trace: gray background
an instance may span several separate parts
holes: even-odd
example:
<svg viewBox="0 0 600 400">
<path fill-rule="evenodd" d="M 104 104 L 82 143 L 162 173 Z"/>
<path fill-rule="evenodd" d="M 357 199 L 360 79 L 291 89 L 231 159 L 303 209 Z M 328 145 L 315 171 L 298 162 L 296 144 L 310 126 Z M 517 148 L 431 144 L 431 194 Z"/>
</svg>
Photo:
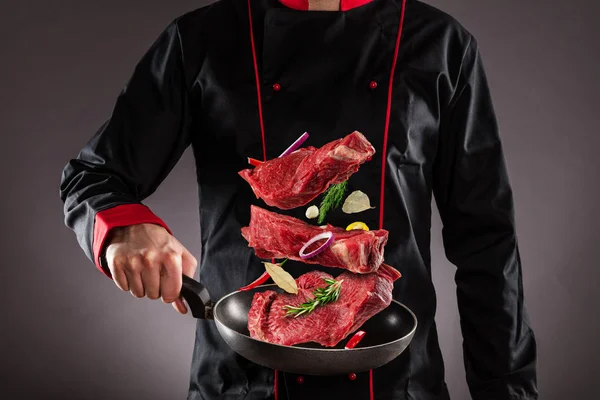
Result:
<svg viewBox="0 0 600 400">
<path fill-rule="evenodd" d="M 158 301 L 138 300 L 118 290 L 111 281 L 103 277 L 83 255 L 72 232 L 65 228 L 58 192 L 61 169 L 109 115 L 116 97 L 144 51 L 171 19 L 206 2 L 186 0 L 73 1 L 21 0 L 2 7 L 0 28 L 1 182 L 2 238 L 0 360 L 0 399 L 185 399 L 193 341 L 194 321 Z M 597 206 L 600 189 L 598 177 L 600 139 L 598 18 L 600 11 L 597 1 L 544 1 L 438 0 L 429 2 L 456 17 L 479 39 L 501 128 L 515 194 L 518 230 L 523 261 L 526 302 L 539 343 L 539 382 L 544 400 L 597 400 L 600 324 L 598 319 L 600 234 Z M 438 320 L 449 386 L 455 400 L 469 399 L 462 365 L 461 342 L 453 279 L 454 267 L 445 260 L 440 241 L 440 222 L 435 213 L 432 244 L 434 277 L 439 296 Z M 194 253 L 200 254 L 195 177 L 192 155 L 189 151 L 147 204 L 170 225 L 178 238 Z"/>
</svg>

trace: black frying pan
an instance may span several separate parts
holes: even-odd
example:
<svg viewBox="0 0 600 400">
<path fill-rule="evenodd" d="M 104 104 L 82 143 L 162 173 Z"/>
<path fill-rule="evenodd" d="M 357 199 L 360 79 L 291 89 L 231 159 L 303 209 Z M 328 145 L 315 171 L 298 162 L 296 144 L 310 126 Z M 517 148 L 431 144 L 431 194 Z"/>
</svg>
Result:
<svg viewBox="0 0 600 400">
<path fill-rule="evenodd" d="M 362 372 L 379 367 L 393 360 L 405 350 L 411 341 L 417 326 L 416 316 L 405 305 L 393 300 L 388 307 L 368 320 L 360 329 L 367 333 L 354 349 L 346 350 L 344 346 L 354 333 L 333 348 L 324 347 L 315 343 L 300 344 L 292 346 L 277 345 L 251 338 L 247 326 L 247 318 L 254 294 L 268 289 L 282 292 L 275 284 L 259 286 L 250 290 L 232 292 L 214 303 L 205 287 L 194 279 L 184 276 L 181 295 L 187 302 L 194 318 L 214 319 L 219 332 L 226 343 L 236 352 L 254 363 L 283 372 L 308 375 L 335 375 Z"/>
</svg>

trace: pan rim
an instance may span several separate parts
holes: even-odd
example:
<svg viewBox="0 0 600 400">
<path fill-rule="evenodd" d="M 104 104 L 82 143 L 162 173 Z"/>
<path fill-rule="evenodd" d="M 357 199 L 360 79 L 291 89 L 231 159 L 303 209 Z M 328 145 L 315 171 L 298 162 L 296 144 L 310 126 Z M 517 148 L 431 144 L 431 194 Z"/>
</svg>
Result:
<svg viewBox="0 0 600 400">
<path fill-rule="evenodd" d="M 224 327 L 253 341 L 263 344 L 280 347 L 294 351 L 295 350 L 323 352 L 355 352 L 366 351 L 395 344 L 404 341 L 414 335 L 418 326 L 418 320 L 414 312 L 405 305 L 394 299 L 392 299 L 392 303 L 396 303 L 410 313 L 414 323 L 410 332 L 402 337 L 386 343 L 372 346 L 349 349 L 319 348 L 297 347 L 272 343 L 253 338 L 251 336 L 243 334 L 229 327 L 222 321 L 218 317 L 217 310 L 222 301 L 242 291 L 237 290 L 230 293 L 218 300 L 213 309 L 214 311 L 214 320 Z M 277 287 L 276 283 L 257 286 L 255 289 L 262 288 Z"/>
</svg>

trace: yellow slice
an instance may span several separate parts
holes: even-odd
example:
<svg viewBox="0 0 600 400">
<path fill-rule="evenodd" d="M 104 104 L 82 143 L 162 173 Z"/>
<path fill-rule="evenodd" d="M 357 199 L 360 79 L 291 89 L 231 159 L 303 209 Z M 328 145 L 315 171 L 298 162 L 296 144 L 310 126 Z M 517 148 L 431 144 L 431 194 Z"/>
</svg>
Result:
<svg viewBox="0 0 600 400">
<path fill-rule="evenodd" d="M 367 225 L 364 223 L 359 221 L 349 224 L 346 228 L 347 231 L 359 229 L 362 230 L 369 231 L 369 229 Z"/>
</svg>

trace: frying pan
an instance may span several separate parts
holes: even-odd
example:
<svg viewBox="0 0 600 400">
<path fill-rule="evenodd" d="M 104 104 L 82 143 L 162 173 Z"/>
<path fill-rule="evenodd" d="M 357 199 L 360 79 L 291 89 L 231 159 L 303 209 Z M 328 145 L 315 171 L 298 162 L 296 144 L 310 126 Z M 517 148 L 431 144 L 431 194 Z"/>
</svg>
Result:
<svg viewBox="0 0 600 400">
<path fill-rule="evenodd" d="M 353 333 L 335 347 L 325 347 L 315 343 L 308 343 L 289 346 L 274 344 L 251 338 L 247 327 L 248 315 L 254 294 L 268 289 L 281 292 L 280 288 L 274 284 L 258 286 L 254 289 L 230 293 L 216 302 L 212 301 L 208 291 L 201 283 L 184 275 L 181 296 L 187 301 L 193 317 L 203 319 L 214 319 L 219 332 L 226 343 L 241 356 L 259 365 L 284 372 L 307 375 L 336 375 L 362 372 L 377 368 L 393 360 L 405 350 L 413 338 L 417 325 L 417 319 L 413 312 L 394 299 L 389 306 L 371 318 L 359 328 L 367 333 L 356 347 L 348 350 L 343 348 Z"/>
</svg>

